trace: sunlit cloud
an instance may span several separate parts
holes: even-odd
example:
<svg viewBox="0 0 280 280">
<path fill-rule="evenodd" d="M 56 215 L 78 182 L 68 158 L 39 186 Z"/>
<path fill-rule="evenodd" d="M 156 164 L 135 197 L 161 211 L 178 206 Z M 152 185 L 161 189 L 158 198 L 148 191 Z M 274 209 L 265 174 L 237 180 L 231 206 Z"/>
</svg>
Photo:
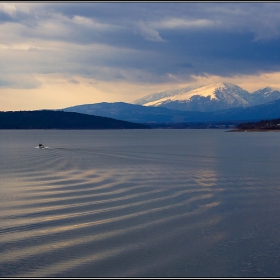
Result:
<svg viewBox="0 0 280 280">
<path fill-rule="evenodd" d="M 145 39 L 149 41 L 160 42 L 164 42 L 163 38 L 160 36 L 159 32 L 147 24 L 143 22 L 139 22 L 141 23 L 138 23 L 137 29 L 141 36 Z"/>
<path fill-rule="evenodd" d="M 42 46 L 40 46 L 30 43 L 30 44 L 26 42 L 27 43 L 17 44 L 13 44 L 9 45 L 5 44 L 0 44 L 0 50 L 22 50 L 26 51 L 35 50 L 46 50 L 46 48 Z"/>
<path fill-rule="evenodd" d="M 14 17 L 16 14 L 16 9 L 17 11 L 15 4 L 13 3 L 0 3 L 0 11 L 1 11 L 11 16 L 12 17 Z"/>
<path fill-rule="evenodd" d="M 258 75 L 239 75 L 231 77 L 226 78 L 218 76 L 207 75 L 203 76 L 192 76 L 193 80 L 193 84 L 212 84 L 224 82 L 228 82 L 236 84 L 248 91 L 253 92 L 259 89 L 261 89 L 267 86 L 280 90 L 280 82 L 279 84 L 280 76 L 280 72 L 277 72 L 273 73 L 262 73 Z"/>
<path fill-rule="evenodd" d="M 108 24 L 100 23 L 96 21 L 86 17 L 78 16 L 74 16 L 72 20 L 71 21 L 75 24 L 83 26 L 94 29 L 102 30 L 110 28 L 115 28 L 112 25 Z"/>
<path fill-rule="evenodd" d="M 172 18 L 174 19 L 169 19 L 152 25 L 156 25 L 159 28 L 165 28 L 169 29 L 180 28 L 201 28 L 210 27 L 218 24 L 208 19 L 187 20 L 184 19 Z"/>
</svg>

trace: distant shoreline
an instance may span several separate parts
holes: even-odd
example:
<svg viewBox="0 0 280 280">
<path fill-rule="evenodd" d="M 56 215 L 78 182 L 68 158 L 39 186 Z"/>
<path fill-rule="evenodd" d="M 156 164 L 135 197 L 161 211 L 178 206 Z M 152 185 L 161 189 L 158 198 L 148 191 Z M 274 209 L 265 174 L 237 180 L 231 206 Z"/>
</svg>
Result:
<svg viewBox="0 0 280 280">
<path fill-rule="evenodd" d="M 279 132 L 280 130 L 280 118 L 276 119 L 268 120 L 264 120 L 257 122 L 252 122 L 242 123 L 238 125 L 237 126 L 235 129 L 231 130 L 231 132 Z"/>
<path fill-rule="evenodd" d="M 232 129 L 234 130 L 230 130 L 226 132 L 280 132 L 280 129 L 249 129 L 245 130 L 237 129 Z"/>
</svg>

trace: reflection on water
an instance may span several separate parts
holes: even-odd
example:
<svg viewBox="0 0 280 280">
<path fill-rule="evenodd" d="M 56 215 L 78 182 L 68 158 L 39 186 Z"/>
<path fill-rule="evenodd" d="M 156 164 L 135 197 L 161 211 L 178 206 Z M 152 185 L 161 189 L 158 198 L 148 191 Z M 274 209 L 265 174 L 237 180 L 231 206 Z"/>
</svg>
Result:
<svg viewBox="0 0 280 280">
<path fill-rule="evenodd" d="M 217 179 L 215 172 L 215 170 L 202 170 L 202 171 L 197 173 L 195 181 L 198 185 L 205 187 L 211 187 L 216 185 Z"/>
<path fill-rule="evenodd" d="M 0 277 L 7 277 L 270 277 L 280 275 L 279 263 L 280 229 L 279 212 L 279 145 L 280 135 L 276 133 L 227 133 L 215 130 L 170 130 L 78 131 L 2 131 L 0 133 L 0 174 L 1 178 L 0 215 Z M 35 149 L 37 139 L 43 139 L 49 149 Z"/>
</svg>

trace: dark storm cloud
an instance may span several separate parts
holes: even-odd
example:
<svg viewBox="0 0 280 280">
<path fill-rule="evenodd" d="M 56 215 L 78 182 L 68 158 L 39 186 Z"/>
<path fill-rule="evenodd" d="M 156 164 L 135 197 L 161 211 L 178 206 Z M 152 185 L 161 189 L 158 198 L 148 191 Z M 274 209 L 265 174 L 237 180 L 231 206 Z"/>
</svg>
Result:
<svg viewBox="0 0 280 280">
<path fill-rule="evenodd" d="M 239 74 L 254 74 L 260 71 L 280 71 L 280 54 L 279 50 L 280 42 L 279 38 L 268 40 L 258 41 L 254 41 L 254 34 L 248 32 L 242 34 L 234 32 L 229 33 L 223 32 L 218 32 L 214 30 L 207 32 L 181 32 L 177 34 L 173 32 L 164 32 L 163 35 L 169 43 L 163 44 L 163 48 L 159 47 L 161 53 L 171 64 L 175 61 L 188 61 L 188 65 L 193 66 L 182 69 L 177 68 L 177 71 L 184 71 L 185 73 L 198 75 L 203 73 L 207 73 L 216 75 L 227 76 Z"/>
<path fill-rule="evenodd" d="M 142 2 L 113 2 L 51 3 L 45 2 L 26 6 L 3 6 L 0 15 L 0 23 L 4 24 L 13 21 L 27 28 L 18 30 L 19 40 L 41 40 L 47 42 L 63 42 L 66 51 L 50 51 L 41 49 L 41 55 L 57 57 L 60 64 L 56 65 L 55 58 L 41 67 L 40 71 L 36 65 L 37 71 L 43 73 L 51 71 L 51 67 L 58 72 L 66 72 L 78 75 L 88 75 L 101 80 L 127 79 L 151 82 L 167 81 L 172 74 L 180 79 L 188 80 L 193 75 L 216 75 L 226 77 L 234 75 L 251 74 L 280 71 L 280 58 L 279 54 L 280 36 L 280 3 L 251 3 L 217 2 L 209 3 L 191 2 L 168 3 Z M 11 39 L 3 36 L 3 42 L 7 42 Z M 86 49 L 80 49 L 72 46 L 81 46 Z"/>
<path fill-rule="evenodd" d="M 87 43 L 100 43 L 152 52 L 158 55 L 151 55 L 148 62 L 142 59 L 141 54 L 138 59 L 128 56 L 103 61 L 108 66 L 130 67 L 144 69 L 157 75 L 161 75 L 172 72 L 176 74 L 188 75 L 193 74 L 197 75 L 205 73 L 219 75 L 252 74 L 262 71 L 280 71 L 279 56 L 279 34 L 280 22 L 278 18 L 280 7 L 280 3 L 139 3 L 135 3 L 85 3 L 80 4 L 74 3 L 54 5 L 55 9 L 64 15 L 72 18 L 77 15 L 90 18 L 104 24 L 110 24 L 111 28 L 100 30 L 83 29 L 81 33 L 73 28 L 73 33 L 77 35 L 71 40 Z M 187 64 L 193 67 L 182 67 L 181 61 L 187 61 Z"/>
</svg>

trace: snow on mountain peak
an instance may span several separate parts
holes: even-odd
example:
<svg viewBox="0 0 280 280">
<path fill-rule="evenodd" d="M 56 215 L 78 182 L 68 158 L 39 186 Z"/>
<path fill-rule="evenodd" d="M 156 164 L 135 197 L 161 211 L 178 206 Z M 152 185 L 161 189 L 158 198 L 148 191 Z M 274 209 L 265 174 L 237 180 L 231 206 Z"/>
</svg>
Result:
<svg viewBox="0 0 280 280">
<path fill-rule="evenodd" d="M 150 102 L 156 101 L 164 98 L 168 98 L 168 97 L 182 94 L 186 93 L 192 90 L 201 87 L 199 86 L 189 86 L 184 88 L 173 90 L 169 90 L 162 92 L 152 94 L 148 95 L 145 96 L 132 102 L 132 104 L 135 104 L 144 105 Z"/>
<path fill-rule="evenodd" d="M 183 92 L 185 91 L 177 92 L 173 91 L 175 94 L 163 97 L 143 104 L 143 105 L 148 106 L 158 106 L 164 103 L 169 102 L 177 101 L 180 102 L 185 102 L 190 100 L 193 96 L 208 97 L 212 100 L 218 99 L 217 95 L 217 91 L 222 92 L 220 91 L 224 91 L 227 89 L 232 91 L 233 90 L 240 87 L 233 84 L 227 83 L 215 83 L 217 84 L 213 84 L 204 86 L 189 88 L 188 87 L 188 91 Z"/>
</svg>

